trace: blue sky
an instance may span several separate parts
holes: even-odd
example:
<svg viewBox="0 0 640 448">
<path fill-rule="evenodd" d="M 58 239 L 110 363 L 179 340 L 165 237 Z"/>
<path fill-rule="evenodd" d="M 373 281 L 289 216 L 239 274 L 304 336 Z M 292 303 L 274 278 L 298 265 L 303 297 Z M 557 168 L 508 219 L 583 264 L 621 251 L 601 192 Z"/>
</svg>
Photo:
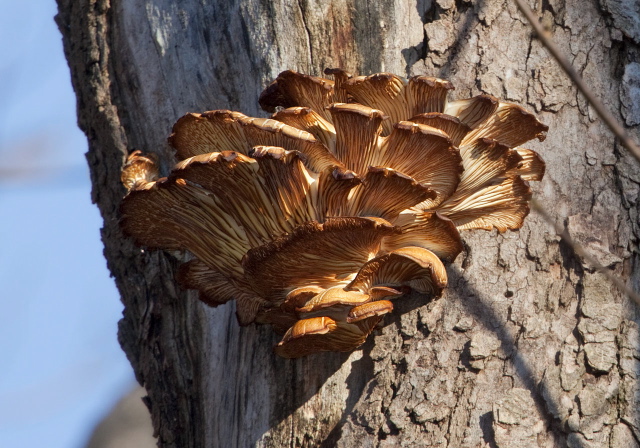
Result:
<svg viewBox="0 0 640 448">
<path fill-rule="evenodd" d="M 34 0 L 23 2 L 0 0 L 0 305 L 0 357 L 3 361 L 0 371 L 0 447 L 26 447 L 72 448 L 83 446 L 93 427 L 117 400 L 134 385 L 133 373 L 116 339 L 117 323 L 123 309 L 116 288 L 106 268 L 99 231 L 102 222 L 97 209 L 90 201 L 90 183 L 84 155 L 87 149 L 86 139 L 76 126 L 75 101 L 59 32 L 53 20 L 56 10 L 55 0 Z"/>
</svg>

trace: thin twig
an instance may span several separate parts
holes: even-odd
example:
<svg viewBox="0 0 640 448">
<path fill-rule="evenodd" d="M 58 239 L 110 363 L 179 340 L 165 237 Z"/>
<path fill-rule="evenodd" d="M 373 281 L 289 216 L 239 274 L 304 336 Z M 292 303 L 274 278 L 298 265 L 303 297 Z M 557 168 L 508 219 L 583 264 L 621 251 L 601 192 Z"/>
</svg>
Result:
<svg viewBox="0 0 640 448">
<path fill-rule="evenodd" d="M 592 92 L 566 57 L 561 52 L 557 45 L 549 38 L 547 33 L 542 27 L 537 18 L 523 0 L 514 0 L 520 10 L 530 23 L 536 33 L 538 38 L 559 64 L 561 67 L 576 85 L 579 90 L 614 134 L 639 162 L 640 160 L 640 148 L 617 121 L 609 111 Z"/>
<path fill-rule="evenodd" d="M 594 268 L 603 275 L 619 290 L 633 300 L 636 304 L 640 305 L 640 295 L 624 283 L 621 279 L 616 276 L 608 269 L 599 263 L 594 257 L 584 250 L 582 246 L 573 240 L 566 229 L 556 223 L 549 213 L 533 198 L 531 202 L 532 209 L 536 211 L 546 222 L 552 225 L 555 231 L 576 254 L 584 259 Z"/>
</svg>

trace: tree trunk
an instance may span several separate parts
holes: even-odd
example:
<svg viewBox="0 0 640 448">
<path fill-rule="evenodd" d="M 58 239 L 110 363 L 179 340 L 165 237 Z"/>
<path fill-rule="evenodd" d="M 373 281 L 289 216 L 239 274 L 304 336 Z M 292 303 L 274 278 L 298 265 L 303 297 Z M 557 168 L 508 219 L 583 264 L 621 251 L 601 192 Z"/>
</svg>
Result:
<svg viewBox="0 0 640 448">
<path fill-rule="evenodd" d="M 546 142 L 529 145 L 547 160 L 545 181 L 532 187 L 537 198 L 600 261 L 637 288 L 640 283 L 637 249 L 640 171 L 534 37 L 513 3 L 502 0 L 302 0 L 294 1 L 164 0 L 59 0 L 59 23 L 78 101 L 79 124 L 88 137 L 94 200 L 103 214 L 105 254 L 125 305 L 118 338 L 148 396 L 146 400 L 161 447 L 335 446 L 552 447 L 635 447 L 640 436 L 636 378 L 640 364 L 637 309 L 601 276 L 582 263 L 539 216 L 532 214 L 519 232 L 463 232 L 467 250 L 448 268 L 449 286 L 442 299 L 412 298 L 414 305 L 395 311 L 361 349 L 349 354 L 327 353 L 296 360 L 278 359 L 271 350 L 278 338 L 268 326 L 238 327 L 233 303 L 210 309 L 174 283 L 174 270 L 183 255 L 139 250 L 118 229 L 118 207 L 124 192 L 118 177 L 126 154 L 134 148 L 159 154 L 165 174 L 174 161 L 166 139 L 175 120 L 185 113 L 227 108 L 256 116 L 258 93 L 285 68 L 318 75 L 327 67 L 340 67 L 358 75 L 386 71 L 405 76 L 424 74 L 448 79 L 456 85 L 455 99 L 486 93 L 525 105 L 551 127 Z M 531 2 L 561 48 L 610 109 L 635 132 L 640 121 L 639 10 L 624 0 L 548 0 Z"/>
</svg>

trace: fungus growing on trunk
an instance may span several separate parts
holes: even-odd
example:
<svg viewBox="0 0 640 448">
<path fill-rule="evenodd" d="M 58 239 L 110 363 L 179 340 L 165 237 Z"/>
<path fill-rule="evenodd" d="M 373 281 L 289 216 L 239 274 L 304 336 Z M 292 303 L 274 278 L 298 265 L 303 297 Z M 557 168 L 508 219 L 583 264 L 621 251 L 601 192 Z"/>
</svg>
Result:
<svg viewBox="0 0 640 448">
<path fill-rule="evenodd" d="M 177 278 L 184 287 L 199 290 L 201 300 L 213 307 L 234 299 L 240 324 L 267 323 L 284 336 L 275 349 L 278 355 L 293 358 L 321 351 L 350 351 L 361 345 L 387 312 L 393 311 L 393 302 L 411 290 L 437 298 L 448 282 L 443 262 L 452 262 L 463 249 L 459 230 L 496 229 L 501 232 L 520 228 L 529 210 L 530 190 L 526 181 L 541 180 L 545 164 L 536 152 L 518 146 L 534 138 L 543 140 L 547 127 L 522 108 L 486 95 L 450 102 L 446 98 L 453 86 L 447 81 L 421 76 L 407 80 L 388 73 L 356 78 L 336 68 L 326 72 L 333 80 L 286 71 L 261 94 L 260 105 L 274 115 L 268 120 L 223 110 L 187 115 L 178 120 L 169 139 L 179 161 L 167 178 L 158 179 L 153 159 L 137 151 L 131 154 L 123 169 L 122 180 L 129 191 L 121 206 L 121 228 L 139 245 L 150 248 L 188 251 L 191 259 L 180 267 Z"/>
</svg>

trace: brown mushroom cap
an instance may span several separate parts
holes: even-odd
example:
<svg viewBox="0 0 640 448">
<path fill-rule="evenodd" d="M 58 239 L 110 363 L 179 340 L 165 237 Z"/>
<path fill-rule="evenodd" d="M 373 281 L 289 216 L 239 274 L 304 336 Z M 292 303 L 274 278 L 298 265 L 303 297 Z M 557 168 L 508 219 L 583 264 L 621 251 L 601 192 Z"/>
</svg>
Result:
<svg viewBox="0 0 640 448">
<path fill-rule="evenodd" d="M 293 107 L 281 110 L 273 114 L 273 119 L 310 133 L 320 142 L 326 146 L 335 155 L 336 137 L 336 132 L 333 124 L 323 118 L 320 114 L 309 108 L 305 107 Z"/>
<path fill-rule="evenodd" d="M 434 112 L 421 114 L 412 117 L 409 121 L 426 125 L 440 130 L 446 133 L 450 139 L 453 146 L 458 147 L 465 135 L 470 131 L 470 127 L 462 122 L 457 118 L 450 115 Z"/>
<path fill-rule="evenodd" d="M 208 191 L 217 203 L 237 221 L 252 246 L 257 246 L 271 240 L 272 236 L 292 231 L 295 227 L 305 222 L 323 219 L 322 211 L 317 208 L 315 198 L 310 192 L 316 188 L 314 180 L 304 166 L 300 154 L 294 151 L 286 151 L 282 148 L 261 146 L 253 148 L 250 157 L 235 152 L 213 153 L 192 157 L 179 163 L 172 173 L 172 177 L 183 179 Z"/>
<path fill-rule="evenodd" d="M 336 321 L 328 317 L 314 317 L 299 321 L 287 331 L 281 342 L 274 348 L 277 355 L 287 358 L 296 358 L 323 351 L 351 351 L 360 346 L 382 318 L 379 314 L 351 323 Z"/>
<path fill-rule="evenodd" d="M 308 107 L 315 110 L 325 119 L 329 119 L 329 115 L 324 109 L 332 103 L 346 103 L 351 99 L 343 86 L 352 76 L 344 70 L 336 68 L 334 69 L 325 69 L 325 74 L 333 77 L 333 81 L 328 79 L 299 73 L 290 70 L 282 72 L 260 95 L 259 103 L 263 110 L 273 113 L 278 108 L 288 108 L 296 106 Z"/>
<path fill-rule="evenodd" d="M 451 220 L 434 211 L 407 210 L 399 215 L 393 222 L 400 229 L 401 233 L 388 236 L 383 241 L 382 250 L 388 252 L 408 246 L 416 246 L 430 250 L 445 262 L 452 262 L 463 249 L 462 241 L 455 225 Z"/>
<path fill-rule="evenodd" d="M 344 208 L 353 189 L 362 183 L 361 179 L 353 171 L 344 171 L 340 169 L 333 169 L 335 170 L 322 172 L 318 177 L 318 208 L 323 211 L 323 215 L 329 217 L 336 216 L 340 216 L 340 211 Z"/>
<path fill-rule="evenodd" d="M 241 263 L 252 288 L 259 295 L 273 301 L 282 301 L 289 291 L 300 286 L 317 285 L 325 288 L 348 282 L 363 264 L 378 252 L 383 237 L 398 232 L 396 228 L 381 218 L 340 217 L 327 219 L 323 224 L 316 222 L 309 222 L 299 226 L 291 232 L 264 245 L 249 250 Z"/>
<path fill-rule="evenodd" d="M 315 317 L 296 322 L 287 332 L 280 343 L 274 349 L 279 356 L 287 358 L 295 358 L 322 351 L 328 351 L 341 348 L 342 344 L 332 344 L 331 338 L 323 337 L 329 333 L 338 331 L 338 324 L 332 319 L 328 317 Z M 356 338 L 355 343 L 351 337 L 349 347 L 353 345 L 357 346 L 360 339 Z"/>
<path fill-rule="evenodd" d="M 375 286 L 388 286 L 393 287 L 408 286 L 420 293 L 431 294 L 436 296 L 440 295 L 447 282 L 447 276 L 446 271 L 440 259 L 432 252 L 426 249 L 418 247 L 404 247 L 373 259 L 362 266 L 355 279 L 345 289 L 357 289 L 361 291 L 366 291 Z"/>
<path fill-rule="evenodd" d="M 334 100 L 331 102 L 345 103 L 350 102 L 351 98 L 347 92 L 344 88 L 344 84 L 353 77 L 350 73 L 342 69 L 338 68 L 326 68 L 323 73 L 332 77 L 334 82 Z"/>
<path fill-rule="evenodd" d="M 296 322 L 285 334 L 282 340 L 274 349 L 275 353 L 282 357 L 289 358 L 296 358 L 318 352 L 332 350 L 328 346 L 327 340 L 323 336 L 338 329 L 337 323 L 332 319 L 328 317 L 316 317 Z"/>
<path fill-rule="evenodd" d="M 379 301 L 385 299 L 393 299 L 401 296 L 404 292 L 393 288 L 382 286 L 374 286 L 367 291 L 372 301 Z"/>
<path fill-rule="evenodd" d="M 347 317 L 346 321 L 349 323 L 359 322 L 369 318 L 382 316 L 392 311 L 393 309 L 393 303 L 387 300 L 378 300 L 380 301 L 370 302 L 352 308 Z"/>
<path fill-rule="evenodd" d="M 195 156 L 217 152 L 233 151 L 247 155 L 256 146 L 272 146 L 300 152 L 305 155 L 305 163 L 309 169 L 317 172 L 343 165 L 331 154 L 327 147 L 315 139 L 312 134 L 272 119 L 256 118 L 248 117 L 238 112 L 221 110 L 195 114 L 188 114 L 179 119 L 173 127 L 173 132 L 169 138 L 169 142 L 176 150 L 176 155 L 180 160 Z"/>
<path fill-rule="evenodd" d="M 486 187 L 455 202 L 448 202 L 441 207 L 439 211 L 453 221 L 459 230 L 476 229 L 490 230 L 494 228 L 501 232 L 511 229 L 517 229 L 521 227 L 525 218 L 530 211 L 529 202 L 531 198 L 531 191 L 527 183 L 518 176 L 504 178 L 499 184 Z"/>
<path fill-rule="evenodd" d="M 383 135 L 389 135 L 393 128 L 393 124 L 410 118 L 418 114 L 433 112 L 442 112 L 445 106 L 447 92 L 453 89 L 453 85 L 447 81 L 424 76 L 417 76 L 406 80 L 396 75 L 388 73 L 380 73 L 375 75 L 354 77 L 344 83 L 345 90 L 359 103 L 382 111 L 390 116 L 391 120 L 383 124 Z"/>
<path fill-rule="evenodd" d="M 375 165 L 380 133 L 382 128 L 382 122 L 387 118 L 381 111 L 357 104 L 334 103 L 328 109 L 331 114 L 336 133 L 335 155 L 337 159 L 344 163 L 347 168 L 359 174 L 365 173 L 368 167 Z"/>
<path fill-rule="evenodd" d="M 152 247 L 189 250 L 209 266 L 235 279 L 242 277 L 243 271 L 240 262 L 248 250 L 272 240 L 273 236 L 293 231 L 299 224 L 319 219 L 315 195 L 309 192 L 315 188 L 298 154 L 278 148 L 261 147 L 253 151 L 254 158 L 233 152 L 216 153 L 198 156 L 182 161 L 174 171 L 170 179 L 146 185 L 141 189 L 132 191 L 122 205 L 122 229 L 140 244 Z"/>
<path fill-rule="evenodd" d="M 392 122 L 397 122 L 408 117 L 400 117 L 404 111 L 402 107 L 406 107 L 406 101 L 404 93 L 407 80 L 401 77 L 390 73 L 379 73 L 368 76 L 355 76 L 346 81 L 343 86 L 356 102 L 377 109 L 385 111 L 390 117 Z M 391 128 L 384 130 L 388 133 Z"/>
<path fill-rule="evenodd" d="M 503 179 L 509 171 L 517 168 L 523 160 L 517 151 L 513 151 L 508 147 L 499 143 L 494 140 L 484 138 L 474 141 L 473 145 L 465 146 L 461 148 L 464 170 L 459 184 L 454 194 L 448 198 L 446 202 L 455 202 L 464 197 L 485 187 L 496 183 Z"/>
<path fill-rule="evenodd" d="M 201 113 L 189 113 L 179 119 L 173 126 L 172 133 L 168 139 L 169 144 L 175 149 L 177 158 L 181 160 L 194 156 L 210 153 L 228 151 L 248 151 L 252 146 L 247 140 L 242 124 L 247 122 L 248 117 L 243 114 L 226 110 L 217 110 Z"/>
<path fill-rule="evenodd" d="M 372 300 L 369 294 L 363 293 L 359 291 L 346 291 L 342 286 L 337 286 L 325 290 L 315 296 L 302 307 L 296 309 L 298 315 L 304 319 L 320 316 L 327 316 L 337 321 L 346 321 L 347 316 L 351 309 L 357 306 Z"/>
<path fill-rule="evenodd" d="M 286 312 L 295 313 L 297 309 L 303 307 L 312 299 L 324 291 L 326 290 L 316 285 L 308 285 L 304 286 L 298 287 L 288 293 L 284 301 L 281 305 L 281 308 Z"/>
<path fill-rule="evenodd" d="M 515 148 L 522 160 L 519 166 L 515 169 L 511 170 L 511 173 L 518 175 L 525 181 L 541 181 L 545 173 L 546 165 L 544 161 L 540 155 L 532 150 L 521 148 Z"/>
<path fill-rule="evenodd" d="M 471 98 L 448 102 L 444 110 L 445 114 L 456 117 L 471 129 L 475 129 L 495 113 L 500 103 L 498 99 L 490 95 L 479 95 Z"/>
<path fill-rule="evenodd" d="M 334 82 L 324 78 L 307 75 L 288 70 L 279 74 L 277 78 L 264 90 L 260 96 L 259 101 L 260 106 L 268 112 L 273 113 L 277 107 L 281 107 L 288 108 L 294 106 L 308 107 L 314 110 L 326 119 L 328 119 L 328 115 L 325 110 L 325 107 L 335 101 L 334 94 Z"/>
<path fill-rule="evenodd" d="M 401 212 L 406 209 L 429 199 L 433 200 L 437 197 L 437 193 L 429 187 L 419 183 L 414 179 L 390 168 L 378 167 L 370 167 L 362 183 L 358 185 L 351 191 L 346 204 L 338 213 L 348 216 L 377 216 L 387 219 L 393 219 Z"/>
<path fill-rule="evenodd" d="M 206 191 L 181 179 L 169 179 L 165 179 L 146 185 L 144 189 L 131 191 L 121 205 L 121 228 L 125 234 L 134 238 L 137 244 L 151 248 L 171 249 L 175 250 L 188 249 L 198 258 L 218 271 L 234 278 L 241 278 L 243 271 L 239 261 L 250 248 L 246 234 L 235 219 L 226 212 L 223 205 L 210 196 Z"/>
<path fill-rule="evenodd" d="M 214 307 L 234 299 L 236 303 L 236 315 L 240 325 L 247 325 L 255 321 L 258 313 L 270 306 L 269 302 L 257 296 L 249 290 L 244 282 L 232 279 L 219 272 L 197 259 L 194 259 L 180 266 L 177 275 L 178 282 L 185 288 L 199 290 L 199 299 L 208 305 Z M 290 324 L 294 323 L 293 319 Z"/>
<path fill-rule="evenodd" d="M 213 307 L 223 304 L 243 294 L 247 294 L 233 284 L 230 278 L 211 268 L 199 259 L 194 259 L 181 265 L 176 276 L 177 281 L 186 289 L 194 289 L 200 291 L 200 300 Z"/>
<path fill-rule="evenodd" d="M 427 200 L 420 206 L 426 209 L 435 207 L 454 192 L 458 184 L 463 169 L 461 156 L 446 134 L 440 130 L 425 125 L 409 122 L 401 122 L 396 124 L 393 131 L 382 145 L 378 166 L 391 168 L 411 177 L 421 184 L 427 186 L 436 192 L 436 198 Z"/>
<path fill-rule="evenodd" d="M 541 141 L 545 139 L 548 127 L 537 120 L 535 116 L 518 105 L 510 103 L 500 103 L 495 112 L 485 121 L 466 135 L 461 144 L 461 146 L 472 144 L 476 140 L 487 138 L 495 140 L 504 145 L 514 148 L 526 142 L 535 138 Z"/>
<path fill-rule="evenodd" d="M 409 78 L 405 94 L 409 105 L 408 112 L 402 119 L 406 120 L 412 116 L 420 114 L 435 112 L 443 112 L 447 101 L 447 96 L 450 91 L 455 89 L 452 83 L 446 80 L 420 75 Z"/>
<path fill-rule="evenodd" d="M 143 154 L 141 151 L 137 150 L 129 154 L 121 173 L 121 181 L 125 188 L 129 191 L 136 188 L 142 188 L 145 184 L 156 181 L 159 175 L 158 168 L 156 164 L 156 158 L 154 154 Z"/>
<path fill-rule="evenodd" d="M 305 305 L 297 308 L 296 311 L 300 313 L 309 313 L 318 311 L 332 307 L 337 304 L 344 304 L 349 305 L 352 307 L 372 300 L 368 294 L 358 291 L 352 291 L 346 290 L 341 286 L 336 286 L 322 290 L 308 301 Z"/>
<path fill-rule="evenodd" d="M 529 211 L 529 202 L 531 198 L 531 192 L 523 179 L 541 179 L 544 172 L 544 161 L 535 153 L 528 150 L 512 150 L 507 146 L 488 138 L 481 138 L 462 145 L 461 149 L 464 171 L 456 191 L 439 206 L 438 210 L 453 221 L 461 229 L 472 229 L 476 228 L 489 229 L 496 228 L 502 232 L 508 229 L 517 229 L 521 227 Z"/>
</svg>

